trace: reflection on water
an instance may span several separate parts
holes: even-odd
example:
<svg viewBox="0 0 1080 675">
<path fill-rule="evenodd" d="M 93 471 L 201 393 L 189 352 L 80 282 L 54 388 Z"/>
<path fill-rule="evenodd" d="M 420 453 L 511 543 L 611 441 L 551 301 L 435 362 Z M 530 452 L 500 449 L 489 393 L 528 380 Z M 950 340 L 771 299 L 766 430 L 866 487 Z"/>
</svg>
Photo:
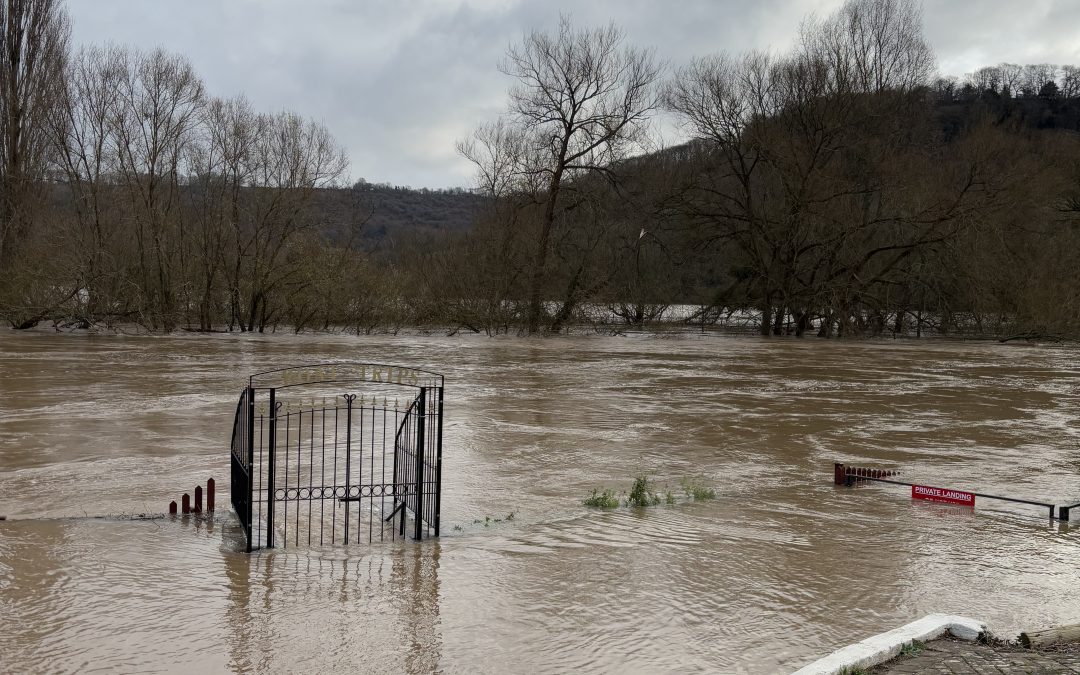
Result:
<svg viewBox="0 0 1080 675">
<path fill-rule="evenodd" d="M 439 622 L 439 545 L 435 543 L 373 552 L 361 550 L 347 556 L 341 551 L 309 551 L 302 555 L 263 552 L 252 556 L 225 549 L 222 554 L 228 585 L 228 602 L 223 616 L 228 668 L 235 672 L 270 672 L 357 666 L 372 671 L 422 673 L 434 671 L 440 662 L 442 640 Z"/>
<path fill-rule="evenodd" d="M 937 610 L 985 618 L 1003 636 L 1036 626 L 1080 620 L 1076 534 L 1032 506 L 982 505 L 974 512 L 910 500 L 902 487 L 878 485 L 836 489 L 831 483 L 833 461 L 901 468 L 905 479 L 1063 503 L 1080 500 L 1075 350 L 957 343 L 857 343 L 708 338 L 590 337 L 544 340 L 418 337 L 270 336 L 127 337 L 6 334 L 0 340 L 0 512 L 13 519 L 0 524 L 0 671 L 323 671 L 339 667 L 367 672 L 704 671 L 768 673 L 792 669 L 815 655 Z M 228 434 L 243 375 L 277 365 L 337 359 L 391 362 L 443 371 L 447 378 L 444 536 L 439 540 L 241 554 L 241 533 L 226 511 L 211 524 L 180 520 L 132 521 L 83 517 L 162 511 L 169 500 L 212 475 L 227 486 Z M 697 476 L 717 489 L 717 500 L 640 510 L 590 511 L 579 503 L 593 486 L 626 489 L 639 472 L 677 491 L 680 479 Z"/>
</svg>

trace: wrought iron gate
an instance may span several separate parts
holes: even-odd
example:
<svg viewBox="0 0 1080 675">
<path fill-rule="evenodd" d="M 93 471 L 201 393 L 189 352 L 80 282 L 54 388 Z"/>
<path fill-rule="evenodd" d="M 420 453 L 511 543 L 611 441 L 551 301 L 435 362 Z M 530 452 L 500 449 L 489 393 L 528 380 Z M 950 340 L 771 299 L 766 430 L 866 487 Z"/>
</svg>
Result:
<svg viewBox="0 0 1080 675">
<path fill-rule="evenodd" d="M 441 497 L 443 376 L 410 368 L 373 364 L 336 363 L 286 368 L 252 375 L 238 402 L 233 427 L 231 454 L 231 500 L 247 536 L 247 551 L 278 546 L 348 543 L 405 536 L 410 519 L 413 539 L 439 534 Z"/>
</svg>

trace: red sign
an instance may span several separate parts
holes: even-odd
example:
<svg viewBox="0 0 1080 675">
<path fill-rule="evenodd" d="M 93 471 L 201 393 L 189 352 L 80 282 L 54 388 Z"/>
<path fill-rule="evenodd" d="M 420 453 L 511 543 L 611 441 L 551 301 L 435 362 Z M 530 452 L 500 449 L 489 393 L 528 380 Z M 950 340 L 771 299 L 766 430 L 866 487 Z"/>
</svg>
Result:
<svg viewBox="0 0 1080 675">
<path fill-rule="evenodd" d="M 974 507 L 975 501 L 975 495 L 971 493 L 956 490 L 918 485 L 912 485 L 912 498 Z"/>
</svg>

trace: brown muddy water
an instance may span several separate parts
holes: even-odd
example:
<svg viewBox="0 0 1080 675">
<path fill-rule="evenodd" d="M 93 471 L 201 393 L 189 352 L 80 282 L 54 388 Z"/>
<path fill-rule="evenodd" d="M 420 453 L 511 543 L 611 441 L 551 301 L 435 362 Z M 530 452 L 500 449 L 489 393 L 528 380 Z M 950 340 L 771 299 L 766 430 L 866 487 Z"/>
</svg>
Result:
<svg viewBox="0 0 1080 675">
<path fill-rule="evenodd" d="M 963 343 L 777 341 L 699 336 L 582 337 L 538 340 L 457 337 L 237 336 L 125 337 L 6 333 L 0 336 L 0 515 L 0 652 L 0 672 L 325 672 L 342 667 L 354 672 L 785 672 L 823 653 L 937 610 L 983 618 L 1001 635 L 1080 619 L 1080 529 L 1049 521 L 1043 510 L 982 502 L 975 511 L 912 501 L 903 487 L 833 487 L 833 461 L 902 468 L 905 480 L 1055 502 L 1080 502 L 1077 350 Z M 429 368 L 447 375 L 442 538 L 242 554 L 240 531 L 228 507 L 228 445 L 235 402 L 248 374 L 265 368 L 332 360 L 383 362 Z M 593 487 L 629 488 L 634 474 L 674 487 L 696 475 L 718 491 L 714 501 L 599 512 L 580 504 Z M 93 517 L 163 511 L 169 501 L 211 475 L 224 487 L 214 523 Z"/>
</svg>

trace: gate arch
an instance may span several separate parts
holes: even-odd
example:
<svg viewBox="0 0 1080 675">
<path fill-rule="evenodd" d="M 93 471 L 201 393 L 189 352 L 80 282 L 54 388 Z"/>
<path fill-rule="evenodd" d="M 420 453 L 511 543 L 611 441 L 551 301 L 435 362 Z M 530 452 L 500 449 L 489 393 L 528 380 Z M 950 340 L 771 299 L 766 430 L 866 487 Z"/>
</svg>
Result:
<svg viewBox="0 0 1080 675">
<path fill-rule="evenodd" d="M 438 373 L 394 365 L 346 362 L 314 364 L 270 370 L 251 375 L 237 403 L 231 443 L 231 501 L 245 531 L 248 551 L 278 546 L 321 545 L 404 537 L 410 519 L 413 539 L 439 535 L 441 498 L 444 377 Z"/>
</svg>

